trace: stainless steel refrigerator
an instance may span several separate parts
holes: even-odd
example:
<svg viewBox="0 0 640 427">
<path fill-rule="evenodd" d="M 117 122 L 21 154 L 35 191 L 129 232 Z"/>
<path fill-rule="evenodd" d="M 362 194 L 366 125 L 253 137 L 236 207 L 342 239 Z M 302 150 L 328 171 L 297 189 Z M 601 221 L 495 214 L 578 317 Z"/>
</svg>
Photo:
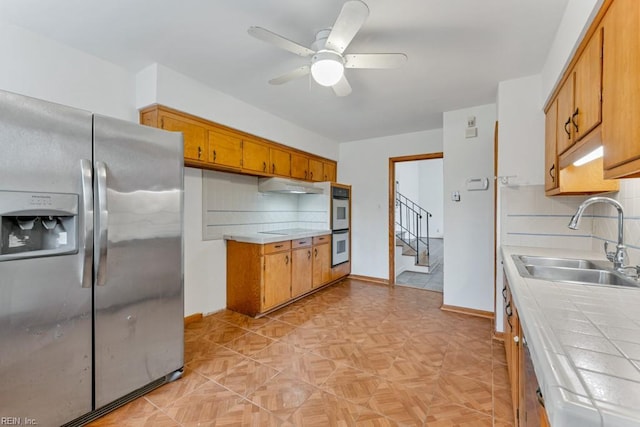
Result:
<svg viewBox="0 0 640 427">
<path fill-rule="evenodd" d="M 0 419 L 41 426 L 78 425 L 179 375 L 183 366 L 183 295 L 182 244 L 183 166 L 182 135 L 147 127 L 48 102 L 0 91 Z"/>
</svg>

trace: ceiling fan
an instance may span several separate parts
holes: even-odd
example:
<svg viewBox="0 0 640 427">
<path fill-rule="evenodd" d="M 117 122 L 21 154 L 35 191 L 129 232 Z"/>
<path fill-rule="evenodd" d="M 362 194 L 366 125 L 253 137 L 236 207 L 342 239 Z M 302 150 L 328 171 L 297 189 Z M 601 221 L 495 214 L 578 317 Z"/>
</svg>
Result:
<svg viewBox="0 0 640 427">
<path fill-rule="evenodd" d="M 249 28 L 248 32 L 251 36 L 303 57 L 310 58 L 310 63 L 270 80 L 271 85 L 279 85 L 310 74 L 318 84 L 332 88 L 337 96 L 345 96 L 351 93 L 352 89 L 344 74 L 344 68 L 388 69 L 399 67 L 407 61 L 407 56 L 402 53 L 343 54 L 369 15 L 368 5 L 359 0 L 350 0 L 345 2 L 339 15 L 331 28 L 321 30 L 316 34 L 316 38 L 310 49 L 306 47 L 263 28 L 255 26 Z"/>
</svg>

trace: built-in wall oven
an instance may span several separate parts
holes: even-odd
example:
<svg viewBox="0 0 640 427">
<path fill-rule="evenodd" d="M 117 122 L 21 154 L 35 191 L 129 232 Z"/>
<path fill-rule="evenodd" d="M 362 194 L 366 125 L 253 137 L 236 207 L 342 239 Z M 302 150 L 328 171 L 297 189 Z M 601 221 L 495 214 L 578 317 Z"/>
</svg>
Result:
<svg viewBox="0 0 640 427">
<path fill-rule="evenodd" d="M 332 240 L 332 267 L 349 261 L 350 253 L 349 243 L 350 241 L 350 234 L 349 230 L 350 224 L 350 188 L 341 186 L 331 186 L 331 192 L 332 196 L 331 203 L 332 218 L 331 216 Z"/>
</svg>

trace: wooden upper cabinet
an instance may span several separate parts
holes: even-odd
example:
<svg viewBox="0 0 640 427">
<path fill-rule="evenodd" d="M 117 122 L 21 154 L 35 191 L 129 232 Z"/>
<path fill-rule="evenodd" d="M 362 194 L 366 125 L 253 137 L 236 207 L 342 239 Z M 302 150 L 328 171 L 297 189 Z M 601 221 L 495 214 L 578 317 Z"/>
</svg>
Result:
<svg viewBox="0 0 640 427">
<path fill-rule="evenodd" d="M 556 102 L 557 102 L 557 121 L 556 132 L 557 154 L 562 154 L 575 143 L 575 138 L 571 121 L 574 110 L 573 107 L 574 83 L 574 74 L 572 73 L 559 91 Z"/>
<path fill-rule="evenodd" d="M 291 174 L 291 155 L 289 151 L 282 150 L 277 148 L 271 147 L 269 151 L 270 155 L 270 173 L 276 175 L 289 177 Z"/>
<path fill-rule="evenodd" d="M 239 169 L 242 165 L 242 139 L 238 137 L 221 132 L 215 131 L 209 131 L 208 138 L 209 148 L 208 152 L 209 154 L 208 161 L 214 164 L 222 166 L 227 166 Z"/>
<path fill-rule="evenodd" d="M 582 52 L 571 73 L 560 90 L 557 99 L 557 153 L 561 154 L 578 142 L 601 123 L 602 113 L 601 103 L 602 81 L 602 30 L 598 29 L 592 36 Z"/>
<path fill-rule="evenodd" d="M 158 115 L 159 127 L 164 130 L 182 132 L 184 141 L 184 155 L 185 159 L 205 162 L 207 159 L 207 132 L 204 127 L 193 121 L 168 112 L 161 111 Z"/>
<path fill-rule="evenodd" d="M 310 158 L 309 161 L 309 180 L 314 181 L 323 181 L 324 176 L 323 167 L 323 163 L 320 159 Z"/>
<path fill-rule="evenodd" d="M 249 170 L 267 174 L 270 173 L 269 163 L 270 161 L 270 155 L 269 146 L 256 140 L 246 139 L 243 142 L 243 168 Z"/>
<path fill-rule="evenodd" d="M 604 18 L 603 91 L 603 120 L 604 172 L 606 178 L 627 178 L 640 176 L 640 31 L 640 2 L 636 0 L 614 0 Z"/>
<path fill-rule="evenodd" d="M 291 153 L 291 177 L 304 180 L 307 180 L 309 175 L 309 158 L 303 155 L 295 153 Z"/>
<path fill-rule="evenodd" d="M 558 103 L 556 99 L 551 105 L 545 116 L 545 190 L 548 191 L 552 190 L 558 187 L 558 180 L 559 172 L 558 167 L 557 142 Z"/>
<path fill-rule="evenodd" d="M 325 159 L 240 131 L 161 105 L 153 105 L 140 110 L 140 124 L 183 133 L 185 165 L 198 168 L 217 169 L 250 175 L 291 177 L 309 181 L 334 181 L 337 173 L 335 161 Z"/>
<path fill-rule="evenodd" d="M 334 163 L 327 162 L 323 162 L 323 175 L 324 181 L 328 181 L 335 182 L 336 180 L 336 164 Z"/>
<path fill-rule="evenodd" d="M 599 28 L 593 35 L 581 55 L 576 64 L 574 74 L 574 110 L 572 114 L 572 128 L 574 132 L 576 142 L 580 140 L 592 130 L 601 123 L 602 113 L 601 103 L 602 81 L 602 28 Z"/>
</svg>

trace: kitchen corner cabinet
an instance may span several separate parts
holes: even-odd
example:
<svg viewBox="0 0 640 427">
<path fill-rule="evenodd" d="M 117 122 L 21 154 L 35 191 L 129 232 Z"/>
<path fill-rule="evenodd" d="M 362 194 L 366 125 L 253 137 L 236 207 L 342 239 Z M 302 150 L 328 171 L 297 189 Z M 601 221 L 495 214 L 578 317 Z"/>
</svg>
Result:
<svg viewBox="0 0 640 427">
<path fill-rule="evenodd" d="M 257 244 L 241 242 L 231 240 L 227 241 L 227 308 L 251 316 L 258 316 L 291 302 L 344 276 L 333 278 L 330 262 L 330 234 L 316 237 L 265 244 Z"/>
<path fill-rule="evenodd" d="M 504 286 L 502 291 L 505 311 L 503 315 L 505 338 L 505 348 L 509 380 L 511 391 L 514 418 L 516 427 L 548 427 L 550 424 L 545 410 L 535 374 L 517 311 L 510 290 L 508 279 L 504 275 Z"/>
<path fill-rule="evenodd" d="M 160 105 L 154 105 L 140 110 L 140 124 L 183 133 L 185 165 L 197 168 L 219 170 L 263 177 L 274 176 L 289 177 L 309 181 L 335 181 L 337 172 L 337 162 L 326 159 L 234 129 L 176 110 Z"/>
<path fill-rule="evenodd" d="M 602 136 L 604 148 L 604 176 L 608 178 L 623 178 L 640 177 L 640 30 L 640 3 L 636 0 L 615 0 L 611 4 L 603 20 L 604 33 L 603 78 L 603 131 Z"/>
</svg>

